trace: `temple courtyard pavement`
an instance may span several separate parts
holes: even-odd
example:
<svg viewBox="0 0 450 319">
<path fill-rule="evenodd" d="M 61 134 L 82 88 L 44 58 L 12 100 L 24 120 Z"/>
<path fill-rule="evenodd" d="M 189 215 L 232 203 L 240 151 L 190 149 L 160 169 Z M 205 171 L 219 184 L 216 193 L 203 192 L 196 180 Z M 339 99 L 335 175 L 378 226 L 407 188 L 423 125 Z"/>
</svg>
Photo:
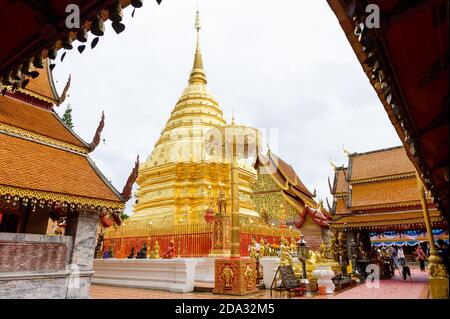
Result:
<svg viewBox="0 0 450 319">
<path fill-rule="evenodd" d="M 418 266 L 413 265 L 411 269 L 412 278 L 405 281 L 401 278 L 398 270 L 393 278 L 385 280 L 380 280 L 379 288 L 369 288 L 365 283 L 352 288 L 345 289 L 332 295 L 320 295 L 301 297 L 291 297 L 298 299 L 399 299 L 429 299 L 428 278 L 427 272 L 421 272 Z M 274 292 L 271 298 L 269 290 L 261 290 L 255 294 L 242 297 L 238 297 L 219 295 L 207 292 L 178 293 L 156 290 L 141 289 L 117 287 L 97 285 L 91 285 L 91 298 L 96 299 L 225 299 L 256 299 L 287 298 L 286 294 L 281 295 L 279 292 Z"/>
</svg>

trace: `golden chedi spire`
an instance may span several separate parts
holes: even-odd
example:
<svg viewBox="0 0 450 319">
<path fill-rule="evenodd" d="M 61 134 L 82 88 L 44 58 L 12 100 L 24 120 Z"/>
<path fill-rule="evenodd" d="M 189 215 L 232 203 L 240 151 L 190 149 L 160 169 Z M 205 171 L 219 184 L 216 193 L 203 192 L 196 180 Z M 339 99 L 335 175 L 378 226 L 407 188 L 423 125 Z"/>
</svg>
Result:
<svg viewBox="0 0 450 319">
<path fill-rule="evenodd" d="M 196 12 L 195 28 L 197 32 L 197 36 L 196 49 L 193 66 L 192 72 L 191 72 L 189 80 L 189 84 L 198 83 L 200 83 L 206 85 L 207 83 L 206 76 L 204 71 L 202 57 L 200 47 L 200 28 L 201 30 L 200 18 L 198 8 Z"/>
<path fill-rule="evenodd" d="M 181 95 L 171 113 L 152 152 L 145 162 L 139 168 L 137 183 L 139 187 L 137 193 L 137 202 L 133 207 L 134 213 L 127 221 L 127 227 L 134 228 L 148 225 L 150 221 L 156 226 L 168 226 L 186 223 L 204 223 L 203 214 L 209 206 L 210 199 L 206 194 L 206 190 L 210 184 L 215 192 L 222 188 L 219 184 L 223 183 L 225 192 L 229 191 L 230 170 L 228 165 L 219 154 L 213 151 L 211 153 L 205 145 L 207 134 L 211 129 L 225 127 L 227 123 L 219 105 L 208 88 L 200 47 L 199 35 L 200 29 L 200 19 L 198 9 L 196 13 L 195 26 L 197 39 L 193 66 L 189 78 L 188 84 Z M 244 198 L 240 201 L 241 214 L 257 218 L 250 196 L 251 190 L 250 186 L 253 182 L 256 176 L 252 168 L 241 168 L 239 177 L 240 181 L 241 193 Z M 228 207 L 232 207 L 227 196 Z"/>
</svg>

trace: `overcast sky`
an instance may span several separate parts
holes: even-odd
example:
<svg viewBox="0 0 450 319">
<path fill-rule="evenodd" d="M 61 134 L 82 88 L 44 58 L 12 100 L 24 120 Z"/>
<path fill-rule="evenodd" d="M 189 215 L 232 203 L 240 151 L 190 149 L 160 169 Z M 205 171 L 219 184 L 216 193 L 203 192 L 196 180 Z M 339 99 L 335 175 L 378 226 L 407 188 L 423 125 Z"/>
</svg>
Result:
<svg viewBox="0 0 450 319">
<path fill-rule="evenodd" d="M 293 166 L 300 178 L 311 191 L 316 187 L 319 198 L 330 197 L 326 178 L 333 175 L 329 160 L 339 165 L 348 163 L 342 146 L 352 152 L 362 152 L 401 144 L 388 117 L 356 58 L 337 20 L 326 1 L 287 0 L 279 1 L 257 0 L 200 0 L 201 26 L 201 46 L 208 84 L 229 122 L 234 108 L 237 123 L 264 129 L 278 128 L 278 138 L 269 139 L 272 150 Z M 62 63 L 58 62 L 53 74 L 60 93 L 70 73 L 72 80 L 68 100 L 56 110 L 61 115 L 69 102 L 72 106 L 74 129 L 87 143 L 91 141 L 103 110 L 106 117 L 106 124 L 102 135 L 105 139 L 91 155 L 96 164 L 120 192 L 139 153 L 142 162 L 148 157 L 187 82 L 192 65 L 195 47 L 195 0 L 166 0 L 159 6 L 153 1 L 147 0 L 131 19 L 132 7 L 124 9 L 125 31 L 118 35 L 112 29 L 110 22 L 106 22 L 106 32 L 94 50 L 88 49 L 80 55 L 77 50 L 70 51 Z M 129 214 L 132 206 L 127 205 Z"/>
</svg>

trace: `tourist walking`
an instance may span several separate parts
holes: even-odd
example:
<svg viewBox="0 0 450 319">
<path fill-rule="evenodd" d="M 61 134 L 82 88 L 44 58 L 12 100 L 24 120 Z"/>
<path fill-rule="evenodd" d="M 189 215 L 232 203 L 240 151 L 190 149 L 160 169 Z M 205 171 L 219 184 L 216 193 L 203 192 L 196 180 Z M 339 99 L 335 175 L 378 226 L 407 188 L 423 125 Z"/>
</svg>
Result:
<svg viewBox="0 0 450 319">
<path fill-rule="evenodd" d="M 403 248 L 404 247 L 400 246 L 397 251 L 397 256 L 399 260 L 401 266 L 407 265 L 406 264 L 406 260 L 405 255 L 403 249 Z"/>
<path fill-rule="evenodd" d="M 426 257 L 424 252 L 421 246 L 419 244 L 415 252 L 420 265 L 420 269 L 421 271 L 425 271 L 425 259 Z"/>
<path fill-rule="evenodd" d="M 397 252 L 396 246 L 391 246 L 390 248 L 390 252 L 396 269 L 399 269 L 398 250 Z"/>
</svg>

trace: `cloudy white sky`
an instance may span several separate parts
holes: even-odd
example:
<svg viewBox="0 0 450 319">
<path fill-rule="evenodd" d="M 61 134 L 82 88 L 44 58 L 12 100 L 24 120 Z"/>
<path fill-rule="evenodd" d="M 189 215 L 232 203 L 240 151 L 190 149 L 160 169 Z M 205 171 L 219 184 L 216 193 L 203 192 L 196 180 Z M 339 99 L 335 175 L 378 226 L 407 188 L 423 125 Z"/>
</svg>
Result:
<svg viewBox="0 0 450 319">
<path fill-rule="evenodd" d="M 401 144 L 381 104 L 363 72 L 337 20 L 325 0 L 286 0 L 280 1 L 258 0 L 200 0 L 201 25 L 201 44 L 204 64 L 210 88 L 229 122 L 234 108 L 237 123 L 256 127 L 278 129 L 278 140 L 270 139 L 271 149 L 292 166 L 309 189 L 317 188 L 318 198 L 330 197 L 326 179 L 333 174 L 329 160 L 339 165 L 348 163 L 342 147 L 352 152 L 362 152 Z M 90 143 L 103 110 L 106 115 L 106 124 L 102 135 L 105 139 L 91 156 L 103 173 L 121 191 L 138 153 L 143 161 L 151 152 L 175 104 L 186 85 L 192 65 L 195 46 L 194 20 L 196 4 L 194 0 L 166 0 L 159 6 L 153 1 L 147 0 L 131 19 L 132 7 L 124 10 L 125 31 L 117 36 L 107 22 L 106 32 L 95 49 L 87 49 L 80 55 L 76 49 L 68 53 L 63 63 L 58 63 L 53 73 L 60 93 L 70 73 L 72 82 L 67 101 L 56 110 L 61 115 L 69 102 L 72 106 L 75 131 Z"/>
</svg>

